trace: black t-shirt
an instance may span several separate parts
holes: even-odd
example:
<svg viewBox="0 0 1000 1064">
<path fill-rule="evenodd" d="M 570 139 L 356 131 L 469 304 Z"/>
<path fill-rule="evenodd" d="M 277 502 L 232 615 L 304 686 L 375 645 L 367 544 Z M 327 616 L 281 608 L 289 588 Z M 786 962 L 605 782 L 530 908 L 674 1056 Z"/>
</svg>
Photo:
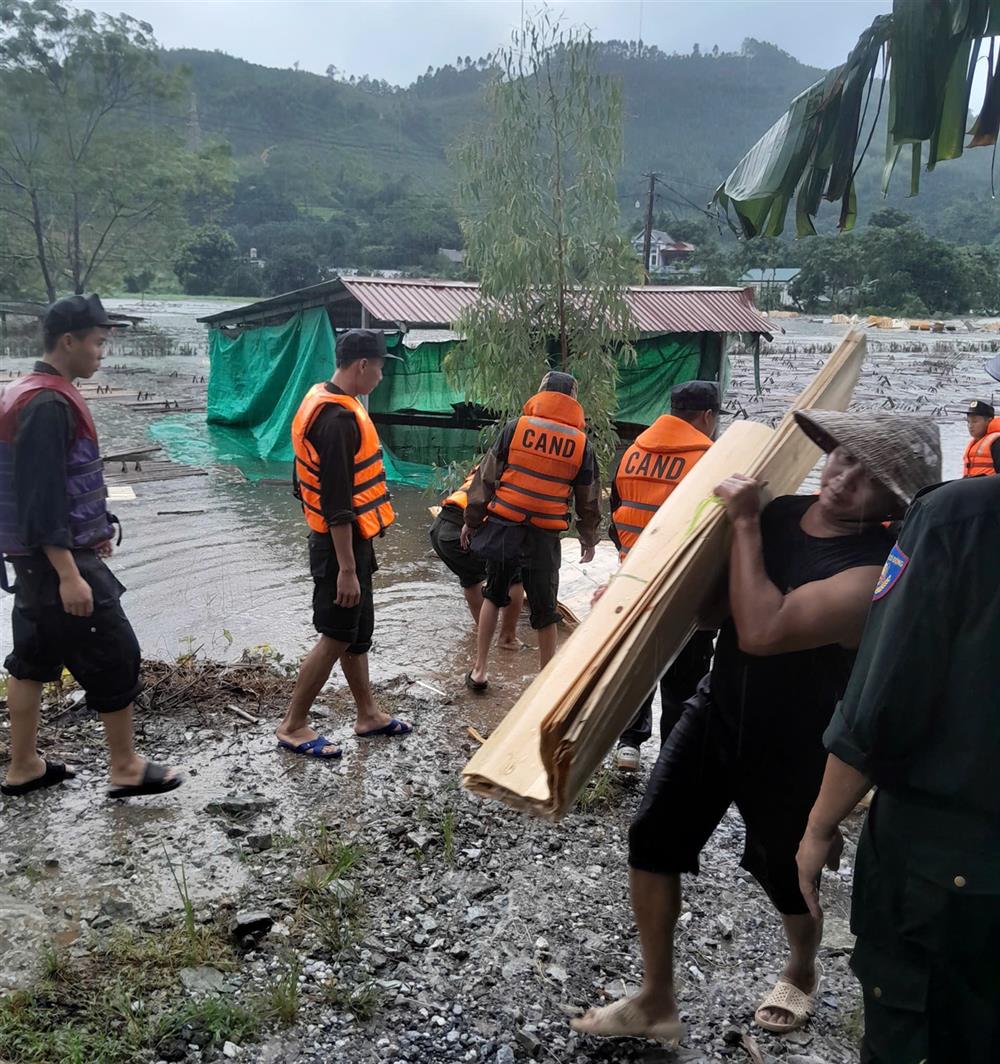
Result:
<svg viewBox="0 0 1000 1064">
<path fill-rule="evenodd" d="M 773 746 L 798 748 L 806 738 L 816 747 L 848 682 L 856 653 L 835 644 L 772 656 L 756 656 L 740 651 L 734 622 L 730 618 L 721 629 L 711 675 L 712 698 L 723 720 L 731 726 L 741 749 Z M 893 536 L 879 525 L 853 535 L 817 539 L 801 529 L 802 516 L 816 501 L 815 496 L 785 496 L 772 501 L 761 514 L 761 527 L 765 568 L 769 578 L 784 594 L 807 583 L 827 579 L 853 567 L 882 566 L 893 545 Z"/>
</svg>

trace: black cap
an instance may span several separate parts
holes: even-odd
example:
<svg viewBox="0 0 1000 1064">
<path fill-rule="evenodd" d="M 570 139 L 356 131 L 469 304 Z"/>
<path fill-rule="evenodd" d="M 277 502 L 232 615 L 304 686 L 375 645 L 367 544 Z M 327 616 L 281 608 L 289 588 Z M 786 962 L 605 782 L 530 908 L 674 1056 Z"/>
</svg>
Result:
<svg viewBox="0 0 1000 1064">
<path fill-rule="evenodd" d="M 987 362 L 985 366 L 986 372 L 997 381 L 1000 381 L 1000 355 L 997 355 Z"/>
<path fill-rule="evenodd" d="M 541 392 L 555 392 L 572 396 L 577 389 L 577 381 L 571 374 L 561 371 L 551 370 L 543 377 L 540 387 Z"/>
<path fill-rule="evenodd" d="M 711 411 L 724 414 L 732 413 L 721 408 L 721 404 L 718 385 L 711 381 L 691 380 L 675 386 L 671 392 L 671 412 L 683 411 L 688 412 Z"/>
<path fill-rule="evenodd" d="M 966 415 L 980 416 L 988 418 L 993 418 L 995 414 L 994 406 L 982 400 L 971 400 L 966 410 Z"/>
<path fill-rule="evenodd" d="M 82 331 L 97 327 L 125 327 L 127 322 L 111 321 L 97 293 L 89 296 L 76 295 L 59 299 L 48 307 L 43 318 L 43 329 L 47 334 L 62 335 L 66 333 Z"/>
<path fill-rule="evenodd" d="M 380 330 L 364 329 L 352 329 L 345 332 L 338 337 L 336 343 L 336 355 L 338 360 L 342 362 L 373 358 L 391 358 L 402 361 L 401 357 L 394 355 L 390 355 L 387 351 L 384 332 Z"/>
</svg>

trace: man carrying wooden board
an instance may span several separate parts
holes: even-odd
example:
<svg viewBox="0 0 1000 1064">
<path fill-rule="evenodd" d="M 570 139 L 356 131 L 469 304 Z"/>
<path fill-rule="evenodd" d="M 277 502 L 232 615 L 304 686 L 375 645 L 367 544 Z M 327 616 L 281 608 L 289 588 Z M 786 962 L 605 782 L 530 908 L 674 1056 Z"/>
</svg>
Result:
<svg viewBox="0 0 1000 1064">
<path fill-rule="evenodd" d="M 574 500 L 582 563 L 592 562 L 599 537 L 600 511 L 600 480 L 596 457 L 586 435 L 584 412 L 576 397 L 577 381 L 568 373 L 551 371 L 544 376 L 538 392 L 525 403 L 523 416 L 508 423 L 482 461 L 469 488 L 460 546 L 472 549 L 487 560 L 487 575 L 477 635 L 477 656 L 464 681 L 469 689 L 480 694 L 488 688 L 487 673 L 489 654 L 500 611 L 510 604 L 510 586 L 519 568 L 530 609 L 530 626 L 538 633 L 540 665 L 542 669 L 555 654 L 559 616 L 557 601 L 561 555 L 559 535 L 570 527 L 570 498 Z"/>
<path fill-rule="evenodd" d="M 846 686 L 878 577 L 894 541 L 881 522 L 899 517 L 920 488 L 940 478 L 940 444 L 936 426 L 924 418 L 814 410 L 795 414 L 799 427 L 828 453 L 817 496 L 785 496 L 762 508 L 759 484 L 744 475 L 733 475 L 716 488 L 732 525 L 729 588 L 732 616 L 721 629 L 712 670 L 665 743 L 628 837 L 632 901 L 641 940 L 645 972 L 640 994 L 589 1012 L 572 1026 L 598 1037 L 634 1036 L 675 1043 L 683 1036 L 673 982 L 673 935 L 681 904 L 680 874 L 697 872 L 699 853 L 734 802 L 747 828 L 742 866 L 757 879 L 782 917 L 791 957 L 776 985 L 755 1013 L 758 1025 L 783 1034 L 803 1026 L 811 1012 L 819 980 L 816 959 L 823 923 L 811 915 L 799 888 L 795 855 L 826 764 L 822 735 Z"/>
<path fill-rule="evenodd" d="M 721 408 L 717 383 L 694 380 L 673 387 L 671 394 L 671 414 L 658 417 L 624 453 L 612 480 L 610 540 L 618 547 L 622 562 L 654 514 L 714 442 Z M 683 704 L 694 694 L 699 682 L 709 672 L 713 643 L 713 633 L 699 630 L 661 678 L 661 745 L 681 715 Z M 652 736 L 652 691 L 620 738 L 614 762 L 619 773 L 634 773 L 640 768 L 640 746 Z"/>
</svg>

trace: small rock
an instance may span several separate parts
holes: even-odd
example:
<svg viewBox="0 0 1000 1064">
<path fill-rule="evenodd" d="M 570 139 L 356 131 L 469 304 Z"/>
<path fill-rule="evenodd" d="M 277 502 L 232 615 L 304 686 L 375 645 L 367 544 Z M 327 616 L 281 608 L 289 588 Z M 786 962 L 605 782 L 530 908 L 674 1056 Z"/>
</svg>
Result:
<svg viewBox="0 0 1000 1064">
<path fill-rule="evenodd" d="M 546 969 L 546 975 L 550 978 L 562 983 L 566 982 L 569 977 L 567 971 L 562 967 L 558 965 L 549 965 Z"/>
<path fill-rule="evenodd" d="M 226 1041 L 221 1049 L 224 1056 L 231 1059 L 236 1057 L 240 1048 L 230 1041 Z"/>
<path fill-rule="evenodd" d="M 530 1055 L 534 1056 L 541 1047 L 541 1042 L 535 1033 L 535 1029 L 529 1026 L 521 1029 L 516 1032 L 516 1039 L 521 1048 Z"/>
<path fill-rule="evenodd" d="M 722 938 L 728 940 L 733 937 L 734 929 L 734 924 L 732 919 L 727 914 L 723 913 L 718 915 L 715 921 L 715 926 L 718 933 Z"/>
<path fill-rule="evenodd" d="M 165 1061 L 172 1062 L 185 1060 L 188 1052 L 186 1042 L 181 1038 L 171 1038 L 165 1040 L 158 1045 L 156 1051 L 159 1058 Z"/>
<path fill-rule="evenodd" d="M 272 849 L 274 841 L 272 833 L 264 833 L 260 834 L 251 834 L 247 835 L 246 842 L 249 849 L 255 852 L 263 852 Z"/>
<path fill-rule="evenodd" d="M 495 1064 L 515 1064 L 515 1057 L 514 1052 L 511 1046 L 504 1044 L 497 1051 L 495 1060 Z"/>
<path fill-rule="evenodd" d="M 236 817 L 248 817 L 256 815 L 274 805 L 274 800 L 265 798 L 261 796 L 228 796 L 222 800 L 208 803 L 204 808 L 207 813 L 216 815 L 221 814 Z"/>
<path fill-rule="evenodd" d="M 725 1044 L 731 1046 L 739 1045 L 744 1033 L 738 1027 L 730 1027 L 725 1030 L 722 1037 Z"/>
<path fill-rule="evenodd" d="M 222 972 L 215 968 L 208 966 L 201 966 L 192 968 L 185 968 L 180 971 L 179 976 L 182 984 L 189 993 L 199 995 L 224 993 L 228 989 L 226 978 Z"/>
<path fill-rule="evenodd" d="M 237 913 L 230 922 L 230 933 L 239 940 L 256 939 L 267 933 L 272 927 L 274 922 L 272 917 L 265 911 L 244 910 Z"/>
<path fill-rule="evenodd" d="M 825 916 L 821 948 L 836 952 L 851 952 L 855 945 L 855 937 L 850 930 L 849 921 L 835 914 L 828 914 Z"/>
<path fill-rule="evenodd" d="M 135 907 L 131 902 L 112 897 L 107 897 L 101 902 L 100 909 L 101 914 L 115 920 L 122 921 L 130 919 L 135 916 Z"/>
<path fill-rule="evenodd" d="M 413 847 L 422 853 L 426 851 L 435 837 L 431 832 L 421 830 L 417 830 L 406 833 L 405 837 L 406 841 Z"/>
</svg>

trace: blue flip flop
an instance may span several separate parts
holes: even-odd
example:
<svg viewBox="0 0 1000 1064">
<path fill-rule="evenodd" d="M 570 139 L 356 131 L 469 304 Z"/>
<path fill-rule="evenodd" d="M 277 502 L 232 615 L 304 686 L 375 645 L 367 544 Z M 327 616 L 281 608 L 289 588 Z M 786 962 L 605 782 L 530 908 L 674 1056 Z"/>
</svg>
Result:
<svg viewBox="0 0 1000 1064">
<path fill-rule="evenodd" d="M 401 736 L 409 734 L 413 731 L 413 726 L 396 718 L 392 718 L 389 723 L 380 728 L 360 733 L 356 733 L 357 737 L 364 738 L 382 736 Z"/>
<path fill-rule="evenodd" d="M 322 754 L 324 747 L 337 745 L 324 736 L 320 735 L 316 739 L 307 741 L 297 745 L 283 740 L 278 740 L 278 747 L 305 756 L 326 760 L 336 760 L 342 757 L 342 750 L 338 748 L 335 753 Z"/>
</svg>

